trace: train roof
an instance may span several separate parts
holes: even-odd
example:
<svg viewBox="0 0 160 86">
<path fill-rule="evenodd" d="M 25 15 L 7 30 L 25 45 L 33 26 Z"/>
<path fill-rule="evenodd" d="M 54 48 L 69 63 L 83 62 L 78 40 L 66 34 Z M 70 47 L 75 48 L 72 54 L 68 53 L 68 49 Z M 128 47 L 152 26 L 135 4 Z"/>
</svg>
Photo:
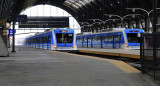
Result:
<svg viewBox="0 0 160 86">
<path fill-rule="evenodd" d="M 34 35 L 29 36 L 26 38 L 34 37 L 38 35 L 40 35 L 48 33 L 53 31 L 54 30 L 74 30 L 72 29 L 48 29 L 46 30 L 44 31 L 46 32 L 37 33 Z"/>
<path fill-rule="evenodd" d="M 78 36 L 87 35 L 93 35 L 106 33 L 112 33 L 121 32 L 125 30 L 143 30 L 141 29 L 131 29 L 119 28 L 111 28 L 113 29 L 106 30 L 102 30 L 102 32 L 96 33 L 91 33 L 85 34 L 87 33 L 83 34 L 77 34 Z"/>
</svg>

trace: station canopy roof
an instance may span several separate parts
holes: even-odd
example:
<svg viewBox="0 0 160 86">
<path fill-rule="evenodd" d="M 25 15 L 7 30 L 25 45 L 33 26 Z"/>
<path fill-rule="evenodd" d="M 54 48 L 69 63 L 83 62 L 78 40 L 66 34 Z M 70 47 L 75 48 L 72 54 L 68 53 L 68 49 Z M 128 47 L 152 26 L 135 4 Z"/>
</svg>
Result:
<svg viewBox="0 0 160 86">
<path fill-rule="evenodd" d="M 65 10 L 71 14 L 78 22 L 88 22 L 89 19 L 98 19 L 105 20 L 109 19 L 103 14 L 112 14 L 116 15 L 123 16 L 130 14 L 141 14 L 145 15 L 147 13 L 141 10 L 137 10 L 134 12 L 131 10 L 126 10 L 126 8 L 139 8 L 144 9 L 148 11 L 152 10 L 152 5 L 153 1 L 151 0 L 0 0 L 0 18 L 7 18 L 9 22 L 10 21 L 14 21 L 12 20 L 16 18 L 17 14 L 18 15 L 24 10 L 31 6 L 41 5 L 42 4 L 46 4 L 56 6 L 61 8 Z M 158 1 L 158 5 L 159 3 L 160 4 L 159 0 Z M 159 5 L 157 6 L 160 7 Z"/>
</svg>

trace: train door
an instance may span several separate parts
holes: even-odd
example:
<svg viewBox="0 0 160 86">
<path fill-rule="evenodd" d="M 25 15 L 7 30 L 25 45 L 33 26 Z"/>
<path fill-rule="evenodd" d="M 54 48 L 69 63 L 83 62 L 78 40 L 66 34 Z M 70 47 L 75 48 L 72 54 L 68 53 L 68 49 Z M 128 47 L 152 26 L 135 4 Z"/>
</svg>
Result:
<svg viewBox="0 0 160 86">
<path fill-rule="evenodd" d="M 120 46 L 121 36 L 117 34 L 118 35 L 113 35 L 113 48 L 120 48 Z"/>
<path fill-rule="evenodd" d="M 102 39 L 103 47 L 104 48 L 113 48 L 113 36 L 111 35 L 106 35 L 104 36 L 103 37 L 103 41 Z"/>
<path fill-rule="evenodd" d="M 91 43 L 93 43 L 93 47 L 97 48 L 101 48 L 101 36 L 96 36 L 96 34 L 93 38 L 93 42 Z"/>
<path fill-rule="evenodd" d="M 90 35 L 88 38 L 88 47 L 91 48 L 92 46 L 92 37 Z"/>
<path fill-rule="evenodd" d="M 88 45 L 88 40 L 87 36 L 84 36 L 83 45 L 83 47 L 87 47 Z"/>
<path fill-rule="evenodd" d="M 78 47 L 82 47 L 82 42 L 83 38 L 81 37 L 77 37 L 77 45 Z"/>
</svg>

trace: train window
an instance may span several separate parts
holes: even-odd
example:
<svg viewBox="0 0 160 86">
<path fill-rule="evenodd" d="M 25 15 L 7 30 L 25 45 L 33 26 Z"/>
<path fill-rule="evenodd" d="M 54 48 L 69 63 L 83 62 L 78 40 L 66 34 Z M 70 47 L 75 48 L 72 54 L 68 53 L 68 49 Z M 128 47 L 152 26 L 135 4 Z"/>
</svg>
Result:
<svg viewBox="0 0 160 86">
<path fill-rule="evenodd" d="M 114 41 L 119 41 L 119 35 L 115 35 L 117 36 L 114 36 Z"/>
<path fill-rule="evenodd" d="M 137 37 L 137 33 L 127 33 L 128 42 L 131 43 L 140 43 L 140 37 Z"/>
<path fill-rule="evenodd" d="M 100 41 L 101 40 L 100 36 L 95 36 L 97 37 L 93 37 L 93 41 Z"/>
<path fill-rule="evenodd" d="M 113 37 L 111 36 L 106 36 L 102 38 L 104 39 L 102 40 L 107 41 L 113 41 Z"/>
<path fill-rule="evenodd" d="M 57 42 L 58 43 L 73 43 L 73 34 L 71 33 L 58 33 L 56 34 Z"/>
<path fill-rule="evenodd" d="M 91 37 L 89 37 L 88 39 L 89 43 L 91 41 Z"/>
<path fill-rule="evenodd" d="M 103 39 L 103 41 L 108 41 L 108 37 L 106 36 L 104 36 Z"/>
<path fill-rule="evenodd" d="M 77 38 L 77 42 L 80 43 L 78 42 L 82 42 L 82 38 Z"/>
<path fill-rule="evenodd" d="M 77 38 L 77 42 L 80 42 L 80 38 Z"/>
<path fill-rule="evenodd" d="M 97 41 L 101 41 L 101 37 L 99 35 L 97 38 Z"/>
<path fill-rule="evenodd" d="M 113 41 L 113 36 L 108 36 L 108 41 Z"/>
<path fill-rule="evenodd" d="M 84 37 L 84 41 L 87 41 L 87 37 Z"/>
<path fill-rule="evenodd" d="M 82 38 L 79 38 L 79 42 L 82 42 L 83 41 Z"/>
<path fill-rule="evenodd" d="M 93 41 L 97 41 L 97 37 L 93 37 Z"/>
</svg>

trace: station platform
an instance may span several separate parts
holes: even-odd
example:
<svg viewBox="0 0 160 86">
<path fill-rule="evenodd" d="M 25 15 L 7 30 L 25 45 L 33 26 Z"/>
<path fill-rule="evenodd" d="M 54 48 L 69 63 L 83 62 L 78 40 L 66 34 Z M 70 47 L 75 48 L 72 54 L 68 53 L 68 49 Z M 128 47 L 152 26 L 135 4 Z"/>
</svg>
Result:
<svg viewBox="0 0 160 86">
<path fill-rule="evenodd" d="M 117 56 L 131 58 L 136 59 L 140 59 L 140 50 L 132 49 L 108 49 L 94 48 L 78 48 L 78 51 L 76 52 L 84 53 L 97 54 L 104 55 L 113 56 Z"/>
<path fill-rule="evenodd" d="M 17 48 L 16 49 L 16 53 L 12 53 L 11 52 L 10 57 L 0 57 L 0 80 L 1 86 L 159 86 L 159 84 L 150 77 L 147 75 L 141 74 L 141 72 L 140 71 L 125 63 L 121 61 L 107 59 L 90 56 L 87 56 L 74 54 L 62 52 L 45 50 L 30 48 L 23 47 L 19 47 Z"/>
</svg>

